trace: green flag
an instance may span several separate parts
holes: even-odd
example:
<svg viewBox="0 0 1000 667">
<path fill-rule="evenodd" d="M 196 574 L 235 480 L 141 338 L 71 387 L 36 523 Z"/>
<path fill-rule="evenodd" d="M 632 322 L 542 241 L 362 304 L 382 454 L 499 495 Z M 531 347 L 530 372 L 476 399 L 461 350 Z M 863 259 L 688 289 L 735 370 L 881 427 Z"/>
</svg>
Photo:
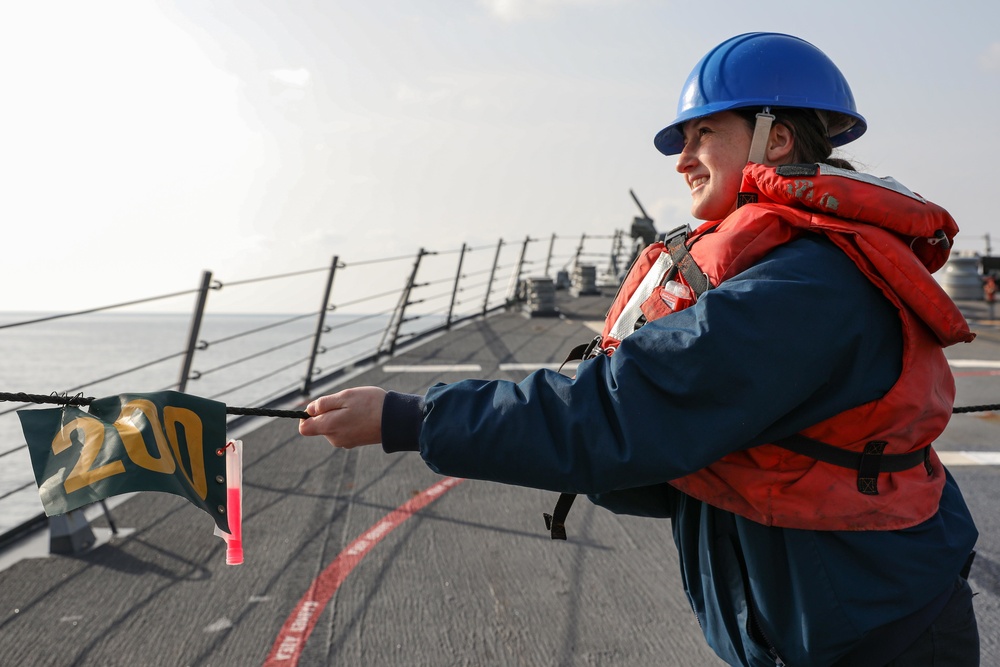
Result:
<svg viewBox="0 0 1000 667">
<path fill-rule="evenodd" d="M 115 495 L 140 491 L 161 491 L 184 497 L 211 515 L 217 526 L 228 532 L 229 525 L 226 514 L 226 404 L 177 392 L 126 394 L 94 400 L 90 405 L 89 412 L 70 406 L 52 409 L 19 410 L 18 414 L 29 450 L 36 481 L 45 513 L 51 517 Z"/>
</svg>

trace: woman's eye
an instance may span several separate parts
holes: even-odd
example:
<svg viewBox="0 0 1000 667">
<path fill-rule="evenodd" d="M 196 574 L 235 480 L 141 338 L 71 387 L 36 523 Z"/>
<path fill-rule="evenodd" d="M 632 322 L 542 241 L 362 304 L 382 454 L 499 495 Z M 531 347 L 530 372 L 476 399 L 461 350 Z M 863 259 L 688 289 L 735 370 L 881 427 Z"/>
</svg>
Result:
<svg viewBox="0 0 1000 667">
<path fill-rule="evenodd" d="M 683 146 L 685 147 L 699 143 L 704 137 L 714 133 L 710 126 L 703 125 L 699 125 L 684 133 L 683 142 Z"/>
</svg>

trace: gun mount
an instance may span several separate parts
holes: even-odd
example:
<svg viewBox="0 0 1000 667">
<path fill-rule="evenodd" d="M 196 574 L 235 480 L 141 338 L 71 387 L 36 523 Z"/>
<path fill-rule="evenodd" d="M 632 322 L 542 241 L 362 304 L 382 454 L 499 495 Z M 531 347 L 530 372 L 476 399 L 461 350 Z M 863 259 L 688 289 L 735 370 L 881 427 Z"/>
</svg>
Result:
<svg viewBox="0 0 1000 667">
<path fill-rule="evenodd" d="M 631 226 L 630 232 L 631 238 L 637 241 L 641 240 L 641 248 L 654 242 L 656 235 L 656 231 L 653 219 L 649 216 L 636 195 L 631 188 L 629 193 L 639 209 L 641 216 L 634 217 Z"/>
</svg>

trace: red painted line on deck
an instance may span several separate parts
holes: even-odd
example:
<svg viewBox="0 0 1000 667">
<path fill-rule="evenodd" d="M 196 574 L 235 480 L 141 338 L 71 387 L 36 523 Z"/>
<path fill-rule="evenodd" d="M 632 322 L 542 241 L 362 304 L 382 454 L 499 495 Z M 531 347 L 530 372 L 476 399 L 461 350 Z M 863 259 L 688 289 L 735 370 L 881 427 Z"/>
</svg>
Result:
<svg viewBox="0 0 1000 667">
<path fill-rule="evenodd" d="M 315 579 L 286 620 L 265 662 L 263 667 L 294 666 L 298 664 L 302 651 L 322 612 L 345 579 L 370 550 L 387 535 L 418 511 L 464 480 L 458 478 L 448 477 L 423 491 L 387 515 L 347 546 L 321 574 Z"/>
</svg>

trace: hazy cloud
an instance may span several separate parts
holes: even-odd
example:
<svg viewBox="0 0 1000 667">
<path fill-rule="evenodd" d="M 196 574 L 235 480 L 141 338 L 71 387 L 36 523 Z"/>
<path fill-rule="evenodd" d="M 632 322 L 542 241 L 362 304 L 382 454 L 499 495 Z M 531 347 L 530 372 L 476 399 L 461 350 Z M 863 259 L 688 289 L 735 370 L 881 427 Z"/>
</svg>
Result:
<svg viewBox="0 0 1000 667">
<path fill-rule="evenodd" d="M 311 73 L 306 68 L 299 68 L 295 69 L 274 69 L 267 71 L 271 78 L 286 85 L 301 88 L 309 86 L 311 82 Z"/>
<path fill-rule="evenodd" d="M 416 104 L 430 104 L 451 98 L 453 95 L 453 91 L 446 89 L 422 90 L 413 87 L 407 84 L 398 84 L 396 91 L 396 99 L 401 102 Z"/>
<path fill-rule="evenodd" d="M 481 5 L 487 8 L 490 13 L 502 20 L 512 22 L 549 17 L 565 9 L 584 6 L 613 5 L 621 4 L 629 0 L 480 0 Z"/>
<path fill-rule="evenodd" d="M 988 71 L 1000 71 L 1000 42 L 993 42 L 980 54 L 979 61 L 982 68 Z"/>
</svg>

